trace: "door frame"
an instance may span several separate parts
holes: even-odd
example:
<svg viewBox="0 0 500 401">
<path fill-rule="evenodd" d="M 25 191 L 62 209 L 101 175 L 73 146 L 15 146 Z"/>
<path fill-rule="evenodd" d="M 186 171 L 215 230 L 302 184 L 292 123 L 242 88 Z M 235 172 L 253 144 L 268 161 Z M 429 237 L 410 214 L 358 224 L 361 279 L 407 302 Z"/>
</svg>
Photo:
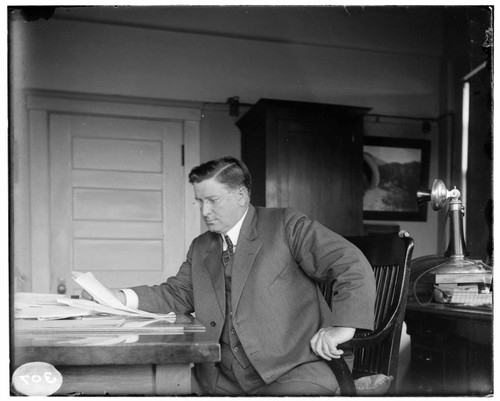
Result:
<svg viewBox="0 0 500 401">
<path fill-rule="evenodd" d="M 200 164 L 200 126 L 202 103 L 127 97 L 38 90 L 26 90 L 24 94 L 25 110 L 27 121 L 27 140 L 21 142 L 28 144 L 28 152 L 25 156 L 29 166 L 15 165 L 16 176 L 26 176 L 28 183 L 17 182 L 18 188 L 13 197 L 14 202 L 20 201 L 21 206 L 14 209 L 13 239 L 25 242 L 14 247 L 14 276 L 22 275 L 22 280 L 25 284 L 22 290 L 46 293 L 55 291 L 55 283 L 51 281 L 50 260 L 50 184 L 49 153 L 49 119 L 50 113 L 86 114 L 182 121 L 183 125 L 185 202 L 184 201 L 185 231 L 185 254 L 192 239 L 201 233 L 201 222 L 199 210 L 192 207 L 192 189 L 188 181 L 188 175 L 192 168 Z M 28 174 L 19 174 L 21 169 L 28 169 Z M 28 222 L 17 227 L 15 221 Z M 16 260 L 29 264 L 29 266 L 21 266 Z M 23 136 L 22 132 L 16 134 Z"/>
</svg>

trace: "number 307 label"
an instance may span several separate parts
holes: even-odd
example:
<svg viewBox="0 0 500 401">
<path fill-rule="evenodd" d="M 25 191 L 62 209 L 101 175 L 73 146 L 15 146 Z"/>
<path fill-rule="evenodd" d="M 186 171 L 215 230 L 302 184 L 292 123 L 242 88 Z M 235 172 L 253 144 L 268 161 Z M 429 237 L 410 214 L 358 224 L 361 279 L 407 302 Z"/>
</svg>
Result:
<svg viewBox="0 0 500 401">
<path fill-rule="evenodd" d="M 12 383 L 16 391 L 24 395 L 31 396 L 46 396 L 54 394 L 61 387 L 63 380 L 61 373 L 52 365 L 44 362 L 30 362 L 18 367 L 13 374 L 12 379 Z"/>
</svg>

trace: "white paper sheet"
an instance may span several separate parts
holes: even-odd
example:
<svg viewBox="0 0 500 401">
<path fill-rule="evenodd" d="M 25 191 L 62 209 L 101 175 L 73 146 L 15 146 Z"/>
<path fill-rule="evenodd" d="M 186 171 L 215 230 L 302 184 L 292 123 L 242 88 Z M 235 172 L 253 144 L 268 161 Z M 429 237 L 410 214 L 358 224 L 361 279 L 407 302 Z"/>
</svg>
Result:
<svg viewBox="0 0 500 401">
<path fill-rule="evenodd" d="M 95 301 L 102 305 L 109 306 L 113 308 L 122 309 L 124 306 L 112 293 L 109 289 L 103 286 L 94 276 L 91 272 L 83 273 L 74 271 L 73 274 L 74 280 L 85 290 L 93 297 Z"/>
<path fill-rule="evenodd" d="M 83 299 L 60 299 L 59 302 L 76 308 L 89 309 L 95 312 L 115 315 L 126 316 L 137 316 L 138 314 L 132 310 L 130 312 L 112 307 L 100 304 L 96 302 Z"/>
<path fill-rule="evenodd" d="M 88 316 L 92 314 L 92 310 L 62 305 L 58 306 L 29 307 L 24 309 L 21 309 L 15 312 L 15 318 L 26 319 L 63 319 L 77 317 Z"/>
<path fill-rule="evenodd" d="M 17 308 L 23 308 L 31 306 L 54 305 L 60 305 L 57 299 L 65 298 L 65 295 L 58 294 L 36 293 L 23 292 L 19 292 L 14 294 L 14 306 Z"/>
<path fill-rule="evenodd" d="M 113 294 L 110 290 L 102 285 L 94 276 L 91 272 L 84 273 L 73 271 L 74 280 L 85 290 L 102 306 L 114 309 L 116 314 L 131 314 L 137 316 L 137 315 L 157 319 L 166 319 L 175 321 L 175 313 L 163 314 L 157 314 L 129 308 L 122 304 Z M 69 304 L 67 300 L 64 300 L 65 303 L 80 307 L 81 303 L 76 303 L 72 301 L 86 301 L 88 300 L 72 300 Z M 112 313 L 108 311 L 103 313 Z M 124 312 L 126 313 L 120 313 L 117 311 Z M 94 303 L 93 301 L 88 301 Z"/>
</svg>

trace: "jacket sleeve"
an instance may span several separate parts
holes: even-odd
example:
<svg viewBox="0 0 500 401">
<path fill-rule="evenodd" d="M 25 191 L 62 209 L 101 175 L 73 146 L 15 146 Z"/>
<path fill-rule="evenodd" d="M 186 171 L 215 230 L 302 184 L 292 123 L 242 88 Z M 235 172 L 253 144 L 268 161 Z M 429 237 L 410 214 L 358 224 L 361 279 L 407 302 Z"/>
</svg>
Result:
<svg viewBox="0 0 500 401">
<path fill-rule="evenodd" d="M 187 254 L 186 260 L 181 266 L 178 272 L 175 276 L 169 278 L 163 283 L 159 285 L 147 286 L 144 285 L 130 288 L 137 293 L 139 300 L 139 309 L 150 312 L 159 313 L 165 313 L 174 312 L 182 314 L 192 313 L 194 309 L 193 287 L 192 282 L 191 268 L 193 249 L 192 243 Z"/>
<path fill-rule="evenodd" d="M 310 278 L 318 282 L 333 282 L 332 313 L 332 321 L 334 326 L 339 326 L 373 330 L 374 324 L 375 280 L 372 267 L 360 250 L 341 236 L 328 229 L 319 223 L 288 207 L 285 211 L 285 234 L 291 251 L 296 262 Z"/>
</svg>

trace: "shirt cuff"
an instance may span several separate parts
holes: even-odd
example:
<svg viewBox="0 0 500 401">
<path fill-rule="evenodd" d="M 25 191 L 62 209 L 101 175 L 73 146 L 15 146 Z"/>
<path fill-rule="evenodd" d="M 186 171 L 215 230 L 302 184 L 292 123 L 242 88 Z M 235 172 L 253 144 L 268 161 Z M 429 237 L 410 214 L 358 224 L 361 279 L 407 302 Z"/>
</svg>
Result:
<svg viewBox="0 0 500 401">
<path fill-rule="evenodd" d="M 121 290 L 125 295 L 126 301 L 125 306 L 130 307 L 128 308 L 138 309 L 139 303 L 139 301 L 138 296 L 136 292 L 130 289 L 121 289 Z"/>
</svg>

